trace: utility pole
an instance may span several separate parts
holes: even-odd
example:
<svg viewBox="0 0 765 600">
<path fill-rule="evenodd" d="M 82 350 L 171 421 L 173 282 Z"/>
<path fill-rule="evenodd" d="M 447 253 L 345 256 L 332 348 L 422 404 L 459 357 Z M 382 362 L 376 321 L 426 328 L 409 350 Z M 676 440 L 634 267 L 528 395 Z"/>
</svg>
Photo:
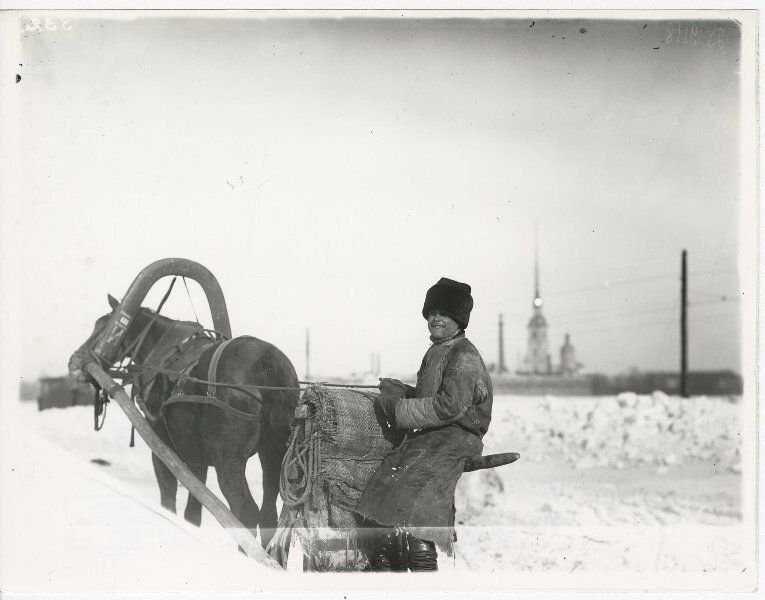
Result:
<svg viewBox="0 0 765 600">
<path fill-rule="evenodd" d="M 503 333 L 503 318 L 501 313 L 499 316 L 499 347 L 498 364 L 497 371 L 499 375 L 507 371 L 505 364 L 504 354 Z"/>
<path fill-rule="evenodd" d="M 305 350 L 305 358 L 306 362 L 305 373 L 305 380 L 308 381 L 310 380 L 310 330 L 306 327 Z"/>
<path fill-rule="evenodd" d="M 534 269 L 535 301 L 535 306 L 539 306 L 536 303 L 536 299 L 541 298 L 539 286 L 539 267 L 538 254 L 539 256 L 538 247 L 538 224 L 535 220 L 534 227 L 534 258 L 535 256 Z"/>
<path fill-rule="evenodd" d="M 680 393 L 681 397 L 688 398 L 687 386 L 688 364 L 688 350 L 687 319 L 687 251 L 683 249 L 681 260 L 681 317 L 680 340 L 681 344 L 680 371 Z"/>
</svg>

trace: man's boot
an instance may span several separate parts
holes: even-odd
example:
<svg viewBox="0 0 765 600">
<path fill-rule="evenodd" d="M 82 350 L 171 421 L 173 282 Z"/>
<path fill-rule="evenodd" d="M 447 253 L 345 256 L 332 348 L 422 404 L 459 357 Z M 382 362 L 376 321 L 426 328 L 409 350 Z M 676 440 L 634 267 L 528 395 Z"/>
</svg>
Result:
<svg viewBox="0 0 765 600">
<path fill-rule="evenodd" d="M 381 572 L 392 571 L 396 572 L 405 570 L 402 564 L 401 549 L 401 534 L 392 528 L 380 529 L 375 537 L 375 541 L 373 551 L 369 559 L 371 570 Z"/>
<path fill-rule="evenodd" d="M 437 560 L 437 554 L 436 547 L 434 542 L 417 538 L 407 534 L 407 543 L 408 547 L 407 564 L 408 568 L 413 572 L 434 571 L 438 571 Z"/>
</svg>

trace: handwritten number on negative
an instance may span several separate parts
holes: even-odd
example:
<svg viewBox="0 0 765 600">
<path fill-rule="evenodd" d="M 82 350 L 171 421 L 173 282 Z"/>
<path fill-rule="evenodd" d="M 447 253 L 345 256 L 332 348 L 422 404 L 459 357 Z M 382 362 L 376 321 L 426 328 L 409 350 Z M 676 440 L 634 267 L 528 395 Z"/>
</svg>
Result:
<svg viewBox="0 0 765 600">
<path fill-rule="evenodd" d="M 45 31 L 53 32 L 58 30 L 71 31 L 72 29 L 72 24 L 67 18 L 57 18 L 47 17 L 43 20 L 36 17 L 31 17 L 24 20 L 22 31 L 28 33 L 41 33 Z"/>
</svg>

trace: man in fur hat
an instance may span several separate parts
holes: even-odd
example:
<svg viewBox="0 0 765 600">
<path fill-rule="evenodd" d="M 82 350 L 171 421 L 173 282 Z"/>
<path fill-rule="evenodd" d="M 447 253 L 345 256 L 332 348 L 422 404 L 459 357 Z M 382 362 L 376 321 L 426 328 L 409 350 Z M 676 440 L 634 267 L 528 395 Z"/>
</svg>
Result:
<svg viewBox="0 0 765 600">
<path fill-rule="evenodd" d="M 355 510 L 375 534 L 368 545 L 367 552 L 373 570 L 437 571 L 436 545 L 451 556 L 454 542 L 454 492 L 466 459 L 482 454 L 482 438 L 490 424 L 492 403 L 492 384 L 482 358 L 475 347 L 465 336 L 473 303 L 470 285 L 442 277 L 427 293 L 422 313 L 427 320 L 432 344 L 422 360 L 415 388 L 393 379 L 380 379 L 380 405 L 390 423 L 405 432 L 404 440 L 383 461 L 367 485 Z"/>
</svg>

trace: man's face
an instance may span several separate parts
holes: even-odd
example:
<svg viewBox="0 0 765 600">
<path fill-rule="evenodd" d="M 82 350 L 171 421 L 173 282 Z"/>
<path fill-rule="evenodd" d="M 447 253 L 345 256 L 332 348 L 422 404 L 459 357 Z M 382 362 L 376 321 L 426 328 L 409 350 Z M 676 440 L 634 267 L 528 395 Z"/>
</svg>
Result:
<svg viewBox="0 0 765 600">
<path fill-rule="evenodd" d="M 458 331 L 459 327 L 455 321 L 448 316 L 444 315 L 437 311 L 432 311 L 428 316 L 428 326 L 432 339 L 435 341 L 451 337 L 453 335 Z"/>
</svg>

